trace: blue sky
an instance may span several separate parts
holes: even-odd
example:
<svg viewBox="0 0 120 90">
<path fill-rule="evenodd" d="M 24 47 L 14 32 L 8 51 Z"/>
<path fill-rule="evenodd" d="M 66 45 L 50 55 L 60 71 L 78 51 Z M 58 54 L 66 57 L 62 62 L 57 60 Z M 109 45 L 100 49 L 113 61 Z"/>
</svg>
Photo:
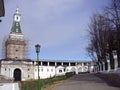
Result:
<svg viewBox="0 0 120 90">
<path fill-rule="evenodd" d="M 1 53 L 2 53 L 2 42 L 4 37 L 8 35 L 9 35 L 12 26 L 13 18 L 13 14 L 18 6 L 21 14 L 21 26 L 24 36 L 29 42 L 29 50 L 28 57 L 32 59 L 36 58 L 35 48 L 35 44 L 39 44 L 41 45 L 40 58 L 45 59 L 64 60 L 90 60 L 90 59 L 87 54 L 86 49 L 87 46 L 89 42 L 88 41 L 89 39 L 87 31 L 88 27 L 88 23 L 90 22 L 90 18 L 94 12 L 101 12 L 103 8 L 107 5 L 108 5 L 110 0 L 33 0 L 5 0 L 5 17 L 2 18 L 2 23 L 0 23 L 1 30 L 0 31 L 0 37 L 1 35 L 0 42 Z"/>
</svg>

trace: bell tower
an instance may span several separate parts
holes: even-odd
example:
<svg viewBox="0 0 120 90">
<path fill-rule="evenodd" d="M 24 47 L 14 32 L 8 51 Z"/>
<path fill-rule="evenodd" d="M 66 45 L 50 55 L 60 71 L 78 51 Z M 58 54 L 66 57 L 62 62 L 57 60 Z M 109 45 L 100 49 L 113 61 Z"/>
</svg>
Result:
<svg viewBox="0 0 120 90">
<path fill-rule="evenodd" d="M 13 17 L 13 22 L 12 26 L 11 31 L 8 38 L 7 39 L 5 43 L 5 58 L 8 59 L 22 60 L 25 59 L 26 47 L 26 40 L 24 39 L 24 35 L 22 33 L 21 26 L 20 25 L 21 15 L 19 11 L 19 8 L 17 8 L 15 13 Z"/>
</svg>

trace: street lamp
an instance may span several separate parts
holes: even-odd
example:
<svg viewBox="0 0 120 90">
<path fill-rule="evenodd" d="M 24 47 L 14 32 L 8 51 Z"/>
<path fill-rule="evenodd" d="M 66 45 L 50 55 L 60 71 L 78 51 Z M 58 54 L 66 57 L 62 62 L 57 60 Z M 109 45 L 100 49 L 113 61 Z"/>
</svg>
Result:
<svg viewBox="0 0 120 90">
<path fill-rule="evenodd" d="M 38 66 L 38 90 L 41 90 L 40 78 L 39 73 L 39 59 L 40 47 L 42 47 L 38 44 L 36 45 L 35 46 L 35 47 L 37 55 L 37 60 L 38 64 L 37 62 Z"/>
</svg>

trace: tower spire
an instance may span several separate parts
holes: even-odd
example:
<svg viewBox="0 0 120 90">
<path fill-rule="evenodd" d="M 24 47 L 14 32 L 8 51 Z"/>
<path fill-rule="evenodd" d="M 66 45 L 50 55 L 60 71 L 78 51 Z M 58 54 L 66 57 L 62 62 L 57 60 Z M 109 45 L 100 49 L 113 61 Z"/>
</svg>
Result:
<svg viewBox="0 0 120 90">
<path fill-rule="evenodd" d="M 11 34 L 22 34 L 21 27 L 20 28 L 20 23 L 21 15 L 19 11 L 19 10 L 18 6 L 14 14 L 13 20 L 13 24 L 11 30 Z"/>
<path fill-rule="evenodd" d="M 20 24 L 20 21 L 21 15 L 19 11 L 19 10 L 18 6 L 14 14 L 13 18 L 13 22 L 10 34 L 10 36 L 9 34 L 10 38 L 12 38 L 17 39 L 15 38 L 19 39 L 23 39 L 23 36 Z"/>
<path fill-rule="evenodd" d="M 19 7 L 17 5 L 16 14 L 19 14 Z"/>
</svg>

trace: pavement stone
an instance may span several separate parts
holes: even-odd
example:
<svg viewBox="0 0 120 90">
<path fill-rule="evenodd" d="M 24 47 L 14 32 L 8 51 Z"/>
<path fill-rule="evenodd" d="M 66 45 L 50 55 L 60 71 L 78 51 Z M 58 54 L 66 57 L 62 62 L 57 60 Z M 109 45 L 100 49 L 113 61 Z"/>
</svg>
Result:
<svg viewBox="0 0 120 90">
<path fill-rule="evenodd" d="M 66 80 L 61 84 L 53 88 L 52 90 L 120 90 L 120 88 L 118 87 L 109 86 L 107 83 L 96 76 L 92 74 L 78 74 L 80 75 L 76 75 Z"/>
</svg>

